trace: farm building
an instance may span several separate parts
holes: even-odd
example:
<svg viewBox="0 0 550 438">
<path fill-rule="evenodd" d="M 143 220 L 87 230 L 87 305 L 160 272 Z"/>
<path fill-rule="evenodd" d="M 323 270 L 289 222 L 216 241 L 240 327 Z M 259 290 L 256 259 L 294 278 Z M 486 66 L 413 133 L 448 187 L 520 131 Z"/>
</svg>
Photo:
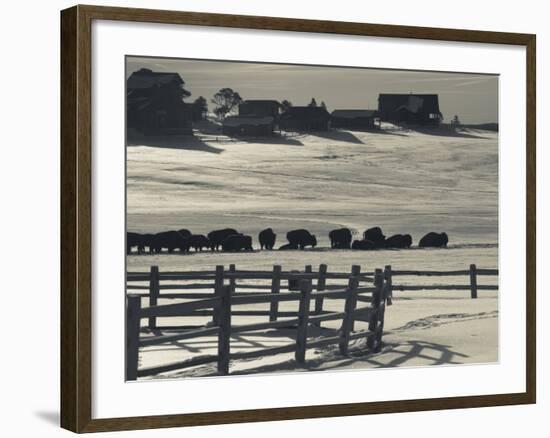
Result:
<svg viewBox="0 0 550 438">
<path fill-rule="evenodd" d="M 243 116 L 240 115 L 236 116 L 229 116 L 224 119 L 222 127 L 222 131 L 224 135 L 233 136 L 268 136 L 273 135 L 275 119 L 271 116 Z"/>
<path fill-rule="evenodd" d="M 338 110 L 334 110 L 331 114 L 331 127 L 336 128 L 370 129 L 375 128 L 375 122 L 377 118 L 377 110 L 340 109 Z"/>
<path fill-rule="evenodd" d="M 281 129 L 292 131 L 318 131 L 327 130 L 329 125 L 330 115 L 324 107 L 297 106 L 289 107 L 287 111 L 280 116 L 279 125 Z"/>
<path fill-rule="evenodd" d="M 381 120 L 397 123 L 403 123 L 438 126 L 443 118 L 439 108 L 438 94 L 380 94 L 378 100 L 378 112 Z"/>
<path fill-rule="evenodd" d="M 275 100 L 246 100 L 239 105 L 239 115 L 244 116 L 248 116 L 252 115 L 257 116 L 270 116 L 276 118 L 279 116 L 280 103 Z"/>
<path fill-rule="evenodd" d="M 127 97 L 126 101 L 127 111 L 127 128 L 133 128 L 146 134 L 192 134 L 191 113 L 190 106 L 184 103 L 182 99 L 184 94 L 183 86 L 184 82 L 178 73 L 154 72 L 148 69 L 143 68 L 131 74 L 127 81 Z"/>
</svg>

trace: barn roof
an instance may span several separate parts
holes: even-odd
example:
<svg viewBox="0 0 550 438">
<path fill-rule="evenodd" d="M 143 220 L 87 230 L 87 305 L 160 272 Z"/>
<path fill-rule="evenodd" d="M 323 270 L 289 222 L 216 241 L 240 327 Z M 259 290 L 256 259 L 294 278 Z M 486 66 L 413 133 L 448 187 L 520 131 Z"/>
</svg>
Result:
<svg viewBox="0 0 550 438">
<path fill-rule="evenodd" d="M 337 118 L 355 119 L 356 118 L 371 118 L 377 116 L 377 110 L 371 110 L 349 109 L 340 109 L 332 111 L 331 116 Z"/>
<path fill-rule="evenodd" d="M 161 86 L 175 82 L 178 85 L 183 85 L 184 81 L 178 73 L 162 72 L 154 72 L 151 70 L 143 68 L 131 74 L 127 81 L 127 89 L 147 89 L 156 86 Z"/>
<path fill-rule="evenodd" d="M 271 124 L 274 122 L 274 118 L 270 116 L 259 117 L 249 116 L 227 116 L 223 121 L 223 125 L 232 127 L 243 126 L 259 126 Z"/>
<path fill-rule="evenodd" d="M 421 111 L 425 113 L 430 113 L 441 114 L 439 109 L 438 94 L 380 94 L 378 99 L 380 112 L 391 112 L 405 109 L 413 113 L 417 113 Z"/>
</svg>

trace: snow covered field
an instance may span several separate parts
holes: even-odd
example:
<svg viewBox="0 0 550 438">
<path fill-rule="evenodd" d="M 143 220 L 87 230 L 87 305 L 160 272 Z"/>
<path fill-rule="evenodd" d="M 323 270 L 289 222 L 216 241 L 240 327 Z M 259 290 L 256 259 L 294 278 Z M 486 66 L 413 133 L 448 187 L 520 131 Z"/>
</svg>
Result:
<svg viewBox="0 0 550 438">
<path fill-rule="evenodd" d="M 197 132 L 195 137 L 132 138 L 127 148 L 127 230 L 139 232 L 155 232 L 186 227 L 196 234 L 205 234 L 214 229 L 231 227 L 252 236 L 258 249 L 257 234 L 262 228 L 271 227 L 278 234 L 276 247 L 286 243 L 286 231 L 305 227 L 318 236 L 317 249 L 302 251 L 258 251 L 238 254 L 218 253 L 127 256 L 128 271 L 144 271 L 157 264 L 161 270 L 211 269 L 218 264 L 233 264 L 242 269 L 268 269 L 279 263 L 285 270 L 326 263 L 332 271 L 349 271 L 352 264 L 360 264 L 363 272 L 390 264 L 396 269 L 435 270 L 467 269 L 471 262 L 482 268 L 498 268 L 498 133 L 470 130 L 457 133 L 442 130 L 429 132 L 406 131 L 387 126 L 381 133 L 332 131 L 281 138 L 234 141 L 211 133 Z M 308 369 L 321 369 L 489 362 L 498 360 L 498 292 L 480 292 L 479 300 L 471 300 L 467 291 L 397 292 L 394 304 L 386 313 L 385 349 L 377 355 L 342 358 L 332 348 L 308 352 Z M 329 250 L 328 231 L 343 226 L 351 228 L 356 239 L 367 228 L 380 225 L 386 235 L 409 232 L 413 237 L 413 246 L 428 231 L 447 231 L 450 248 L 370 251 Z M 209 353 L 214 346 L 213 339 L 194 339 L 160 347 L 152 347 L 141 351 L 140 366 L 172 362 L 200 353 Z M 292 356 L 284 354 L 265 359 L 232 364 L 231 373 L 294 371 Z M 232 351 L 289 343 L 288 337 L 261 334 L 232 340 Z M 442 277 L 435 279 L 403 279 L 409 282 L 469 284 L 467 278 Z M 213 374 L 213 369 L 206 366 L 184 372 L 173 372 L 169 376 Z M 481 277 L 479 283 L 496 284 L 496 277 Z M 335 309 L 343 306 L 343 301 L 331 300 Z M 327 322 L 325 330 L 336 329 Z"/>
</svg>

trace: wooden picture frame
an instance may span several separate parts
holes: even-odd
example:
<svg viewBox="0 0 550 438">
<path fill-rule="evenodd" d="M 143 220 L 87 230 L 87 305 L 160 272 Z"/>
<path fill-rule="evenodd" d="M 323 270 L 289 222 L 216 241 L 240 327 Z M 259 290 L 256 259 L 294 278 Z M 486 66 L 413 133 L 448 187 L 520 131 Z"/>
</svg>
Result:
<svg viewBox="0 0 550 438">
<path fill-rule="evenodd" d="M 75 432 L 92 432 L 295 419 L 479 407 L 536 403 L 536 313 L 535 256 L 536 180 L 535 159 L 536 115 L 536 80 L 535 73 L 536 35 L 495 32 L 281 18 L 88 6 L 76 6 L 61 12 L 61 426 Z M 519 393 L 341 404 L 170 415 L 92 419 L 92 255 L 92 197 L 91 114 L 92 24 L 93 20 L 106 20 L 303 32 L 498 44 L 522 46 L 526 48 L 526 121 L 527 168 L 526 219 L 527 223 L 526 248 L 526 391 Z"/>
</svg>

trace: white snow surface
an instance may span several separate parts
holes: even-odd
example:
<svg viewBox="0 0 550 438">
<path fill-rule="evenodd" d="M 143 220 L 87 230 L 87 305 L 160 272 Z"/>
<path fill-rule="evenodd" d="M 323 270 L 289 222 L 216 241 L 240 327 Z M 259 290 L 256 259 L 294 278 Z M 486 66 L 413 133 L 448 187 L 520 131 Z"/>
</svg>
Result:
<svg viewBox="0 0 550 438">
<path fill-rule="evenodd" d="M 127 230 L 139 232 L 154 232 L 185 227 L 198 234 L 229 226 L 256 238 L 259 230 L 271 226 L 278 235 L 278 244 L 284 243 L 287 230 L 305 227 L 318 236 L 319 246 L 328 246 L 328 232 L 336 227 L 346 226 L 359 233 L 372 226 L 381 226 L 386 235 L 409 232 L 416 243 L 428 231 L 447 231 L 451 244 L 476 243 L 496 243 L 498 232 L 498 150 L 496 133 L 470 130 L 453 135 L 442 129 L 432 134 L 390 129 L 378 133 L 342 131 L 329 131 L 286 138 L 234 141 L 222 136 L 204 135 L 198 132 L 196 137 L 178 136 L 163 139 L 143 138 L 150 146 L 127 146 Z"/>
<path fill-rule="evenodd" d="M 268 269 L 278 263 L 286 270 L 327 263 L 330 271 L 349 271 L 352 264 L 359 264 L 364 273 L 389 265 L 398 270 L 444 270 L 467 269 L 472 262 L 481 268 L 498 268 L 498 133 L 478 130 L 466 130 L 455 133 L 443 130 L 417 132 L 386 125 L 382 132 L 331 131 L 302 135 L 236 141 L 213 133 L 197 132 L 195 136 L 145 137 L 127 146 L 127 231 L 149 232 L 186 228 L 199 235 L 215 229 L 231 227 L 254 237 L 254 253 L 211 253 L 132 255 L 127 257 L 128 271 L 148 271 L 151 265 L 158 265 L 161 270 L 204 270 L 233 263 L 240 269 Z M 493 362 L 498 360 L 498 292 L 480 291 L 478 300 L 469 299 L 469 291 L 412 291 L 395 293 L 394 305 L 387 308 L 383 352 L 376 354 L 358 354 L 345 358 L 338 355 L 336 346 L 308 352 L 306 368 L 297 367 L 292 356 L 284 354 L 256 360 L 231 362 L 231 373 L 270 372 L 451 364 Z M 329 249 L 328 232 L 336 227 L 349 227 L 357 239 L 366 228 L 380 225 L 386 235 L 409 232 L 413 237 L 413 248 L 406 250 L 359 251 Z M 140 366 L 160 365 L 205 353 L 215 353 L 215 338 L 189 340 L 140 350 Z M 276 248 L 286 242 L 285 234 L 289 229 L 306 228 L 318 236 L 318 248 L 301 251 L 258 251 L 258 231 L 270 226 L 277 234 Z M 263 333 L 232 338 L 232 352 L 286 344 L 292 339 L 280 330 L 276 335 Z M 450 238 L 449 247 L 444 249 L 419 249 L 414 245 L 428 231 L 446 231 Z M 468 277 L 399 278 L 400 284 L 469 284 Z M 213 365 L 163 374 L 158 378 L 215 375 Z M 325 300 L 327 310 L 343 310 L 343 300 Z M 479 277 L 478 284 L 497 284 L 497 277 Z M 234 324 L 255 322 L 263 319 L 235 317 Z M 325 323 L 326 335 L 337 328 L 337 323 Z M 361 347 L 361 339 L 353 346 Z"/>
</svg>

